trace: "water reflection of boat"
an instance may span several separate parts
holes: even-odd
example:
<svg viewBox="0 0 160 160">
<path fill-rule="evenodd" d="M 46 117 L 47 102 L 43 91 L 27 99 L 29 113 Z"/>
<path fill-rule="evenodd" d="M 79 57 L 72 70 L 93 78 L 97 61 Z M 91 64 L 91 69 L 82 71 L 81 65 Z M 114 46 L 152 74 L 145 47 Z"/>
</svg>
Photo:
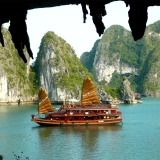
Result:
<svg viewBox="0 0 160 160">
<path fill-rule="evenodd" d="M 104 104 L 100 104 L 95 88 L 93 83 L 89 78 L 85 78 L 83 82 L 82 95 L 81 100 L 81 104 L 73 103 L 69 103 L 61 106 L 58 111 L 55 112 L 48 97 L 47 93 L 42 87 L 39 92 L 39 96 L 38 115 L 40 114 L 44 114 L 46 116 L 42 117 L 37 117 L 36 115 L 32 115 L 32 121 L 37 123 L 40 125 L 102 125 L 115 124 L 122 123 L 122 114 L 117 105 Z"/>
<path fill-rule="evenodd" d="M 81 136 L 82 135 L 88 135 L 88 133 L 93 133 L 93 134 L 98 136 L 99 132 L 112 133 L 120 131 L 122 128 L 122 126 L 120 125 L 99 125 L 91 125 L 87 126 L 83 125 L 79 126 L 74 125 L 72 126 L 66 126 L 59 128 L 58 126 L 56 127 L 37 126 L 32 128 L 34 130 L 36 130 L 39 135 L 39 136 L 42 140 L 48 138 L 52 137 L 56 138 L 56 135 L 61 135 L 59 134 L 66 135 L 73 135 L 73 134 Z"/>
<path fill-rule="evenodd" d="M 72 149 L 72 153 L 74 152 L 73 149 L 70 148 L 72 146 L 73 148 L 80 147 L 81 145 L 81 149 L 85 151 L 96 151 L 97 145 L 103 138 L 103 143 L 107 143 L 107 138 L 111 137 L 110 138 L 112 139 L 110 143 L 114 143 L 119 137 L 117 136 L 121 135 L 120 133 L 123 127 L 120 125 L 100 125 L 102 126 L 97 125 L 79 126 L 74 125 L 72 126 L 65 126 L 61 127 L 57 126 L 47 126 L 49 127 L 43 126 L 37 126 L 33 128 L 36 132 L 38 140 L 39 146 L 43 147 L 44 152 L 47 147 L 45 146 L 49 146 L 51 153 L 53 149 L 51 146 L 57 144 L 64 144 L 65 141 L 66 143 L 66 144 L 61 146 L 65 151 L 69 146 L 69 153 Z M 69 159 L 73 159 L 75 158 L 71 158 Z"/>
</svg>

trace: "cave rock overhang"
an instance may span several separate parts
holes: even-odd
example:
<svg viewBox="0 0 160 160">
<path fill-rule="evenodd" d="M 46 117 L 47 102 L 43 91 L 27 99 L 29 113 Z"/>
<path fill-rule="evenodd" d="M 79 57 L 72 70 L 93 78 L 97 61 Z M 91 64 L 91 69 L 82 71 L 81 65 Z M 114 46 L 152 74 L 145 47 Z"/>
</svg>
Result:
<svg viewBox="0 0 160 160">
<path fill-rule="evenodd" d="M 84 22 L 85 24 L 86 18 L 87 13 L 88 15 L 87 5 L 88 7 L 94 24 L 96 28 L 97 33 L 98 33 L 100 37 L 104 32 L 105 28 L 105 26 L 102 21 L 102 17 L 106 15 L 107 13 L 105 9 L 105 5 L 111 2 L 114 2 L 114 0 L 62 0 L 26 0 L 20 1 L 16 0 L 0 0 L 0 25 L 2 26 L 3 23 L 10 22 L 9 31 L 11 33 L 13 44 L 14 42 L 15 47 L 17 50 L 19 55 L 23 60 L 26 64 L 27 60 L 23 52 L 24 46 L 25 46 L 30 57 L 33 58 L 33 54 L 30 47 L 29 35 L 28 37 L 26 22 L 25 23 L 27 12 L 28 10 L 42 8 L 53 7 L 73 4 L 71 5 L 76 5 L 80 4 L 82 8 Z M 132 32 L 132 35 L 135 41 L 142 38 L 144 34 L 148 17 L 148 13 L 147 10 L 149 6 L 155 6 L 155 5 L 159 6 L 160 4 L 160 0 L 124 0 L 126 7 L 130 7 L 128 14 L 129 18 L 128 22 Z M 5 46 L 2 33 L 0 31 L 0 42 L 4 48 L 4 46 Z"/>
</svg>

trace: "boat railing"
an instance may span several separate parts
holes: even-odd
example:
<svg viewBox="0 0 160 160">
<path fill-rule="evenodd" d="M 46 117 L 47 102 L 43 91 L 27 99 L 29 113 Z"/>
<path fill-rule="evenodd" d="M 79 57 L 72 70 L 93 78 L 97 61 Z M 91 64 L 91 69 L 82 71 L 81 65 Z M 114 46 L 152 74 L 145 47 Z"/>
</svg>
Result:
<svg viewBox="0 0 160 160">
<path fill-rule="evenodd" d="M 105 108 L 104 109 L 108 108 L 112 108 L 116 109 L 119 107 L 117 105 L 113 105 L 112 103 L 112 105 L 108 104 L 107 105 L 105 104 L 101 105 L 103 104 L 99 104 L 87 105 L 83 106 L 85 105 L 77 105 L 71 104 L 67 104 L 65 105 L 61 105 L 63 106 L 62 109 L 64 108 L 65 109 L 69 109 L 78 108 L 76 109 L 83 108 L 91 108 L 96 109 L 96 108 L 101 109 Z"/>
<path fill-rule="evenodd" d="M 119 107 L 116 105 L 111 105 L 111 108 L 113 108 L 117 109 Z"/>
<path fill-rule="evenodd" d="M 70 116 L 68 115 L 72 116 L 76 116 L 74 115 L 80 116 L 82 115 L 87 116 L 85 115 L 89 116 L 100 115 L 107 115 L 105 116 L 112 115 L 118 115 L 122 113 L 120 112 L 115 112 L 117 111 L 113 112 L 108 112 L 110 111 L 102 112 L 95 111 L 89 112 L 85 111 L 81 112 L 76 112 L 72 111 L 74 112 L 69 112 L 59 113 L 61 116 L 62 114 L 65 115 Z"/>
</svg>

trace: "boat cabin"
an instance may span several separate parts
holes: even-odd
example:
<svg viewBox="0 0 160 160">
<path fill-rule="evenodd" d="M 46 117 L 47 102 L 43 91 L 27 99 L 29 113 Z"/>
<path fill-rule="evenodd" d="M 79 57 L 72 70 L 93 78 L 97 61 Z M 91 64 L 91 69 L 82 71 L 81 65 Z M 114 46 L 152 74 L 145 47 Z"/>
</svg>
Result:
<svg viewBox="0 0 160 160">
<path fill-rule="evenodd" d="M 82 107 L 84 106 L 65 105 L 61 106 L 59 110 L 57 112 L 46 114 L 46 119 L 55 120 L 59 120 L 67 122 L 68 121 L 76 121 L 93 120 L 98 120 L 109 119 L 118 118 L 121 113 L 116 105 L 107 105 L 103 104 L 105 105 L 88 106 Z"/>
</svg>

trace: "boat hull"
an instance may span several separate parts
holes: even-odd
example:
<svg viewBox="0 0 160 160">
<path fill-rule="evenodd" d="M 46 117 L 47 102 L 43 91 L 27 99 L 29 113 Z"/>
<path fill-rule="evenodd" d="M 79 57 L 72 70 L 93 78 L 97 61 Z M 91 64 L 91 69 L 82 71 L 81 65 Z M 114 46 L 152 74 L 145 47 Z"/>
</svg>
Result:
<svg viewBox="0 0 160 160">
<path fill-rule="evenodd" d="M 81 125 L 112 125 L 119 124 L 123 124 L 122 122 L 122 118 L 109 119 L 107 120 L 108 119 L 104 120 L 105 119 L 101 120 L 94 120 L 88 121 L 90 120 L 82 121 L 66 121 L 68 122 L 64 121 L 52 120 L 48 120 L 41 118 L 36 118 L 32 119 L 32 121 L 37 123 L 42 126 L 66 126 Z"/>
</svg>

